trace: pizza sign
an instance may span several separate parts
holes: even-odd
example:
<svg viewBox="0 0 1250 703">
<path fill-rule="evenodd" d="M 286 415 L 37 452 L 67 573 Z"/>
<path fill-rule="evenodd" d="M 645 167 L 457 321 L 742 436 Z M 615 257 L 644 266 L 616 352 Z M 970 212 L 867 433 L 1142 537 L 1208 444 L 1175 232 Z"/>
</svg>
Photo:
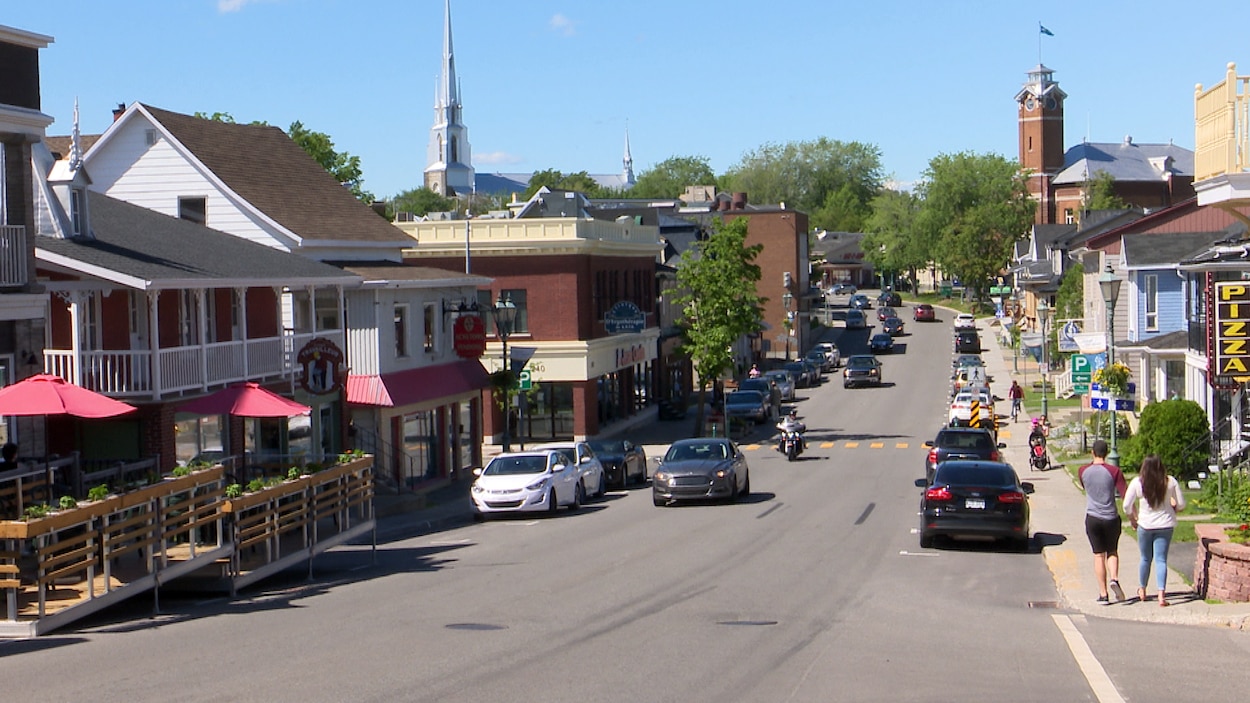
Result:
<svg viewBox="0 0 1250 703">
<path fill-rule="evenodd" d="M 1250 282 L 1220 282 L 1215 284 L 1215 322 L 1214 329 L 1217 375 L 1223 377 L 1230 377 L 1238 382 L 1250 381 Z"/>
</svg>

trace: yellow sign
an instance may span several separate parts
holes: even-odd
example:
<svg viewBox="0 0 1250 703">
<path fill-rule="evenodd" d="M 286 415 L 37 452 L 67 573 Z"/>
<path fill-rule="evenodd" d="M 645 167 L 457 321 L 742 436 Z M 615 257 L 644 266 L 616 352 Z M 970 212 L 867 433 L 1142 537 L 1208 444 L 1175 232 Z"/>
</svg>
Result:
<svg viewBox="0 0 1250 703">
<path fill-rule="evenodd" d="M 1240 382 L 1250 381 L 1250 282 L 1234 281 L 1230 282 L 1219 282 L 1215 284 L 1215 309 L 1214 330 L 1217 373 L 1221 376 L 1229 376 Z"/>
</svg>

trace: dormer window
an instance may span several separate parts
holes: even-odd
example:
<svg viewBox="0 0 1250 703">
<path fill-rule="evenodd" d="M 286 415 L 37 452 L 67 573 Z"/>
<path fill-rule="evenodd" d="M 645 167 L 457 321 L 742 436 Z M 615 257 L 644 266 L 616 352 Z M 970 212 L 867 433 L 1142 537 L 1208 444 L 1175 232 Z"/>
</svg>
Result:
<svg viewBox="0 0 1250 703">
<path fill-rule="evenodd" d="M 72 232 L 73 236 L 79 236 L 83 233 L 84 227 L 82 212 L 83 193 L 81 189 L 74 189 L 70 190 L 70 217 Z"/>
</svg>

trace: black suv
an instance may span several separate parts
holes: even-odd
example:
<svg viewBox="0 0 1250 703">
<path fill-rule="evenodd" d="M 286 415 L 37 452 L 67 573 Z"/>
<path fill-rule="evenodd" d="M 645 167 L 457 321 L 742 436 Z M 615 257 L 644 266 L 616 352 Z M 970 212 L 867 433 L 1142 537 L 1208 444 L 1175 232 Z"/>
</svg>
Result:
<svg viewBox="0 0 1250 703">
<path fill-rule="evenodd" d="M 902 301 L 901 297 L 897 292 L 887 291 L 880 294 L 877 299 L 879 306 L 887 306 L 898 307 L 902 305 Z"/>
<path fill-rule="evenodd" d="M 925 442 L 924 446 L 929 449 L 925 459 L 925 480 L 932 480 L 937 464 L 952 459 L 1001 461 L 1000 449 L 1006 448 L 1005 443 L 995 443 L 995 439 L 989 429 L 962 427 L 954 427 L 941 429 L 933 441 Z"/>
<path fill-rule="evenodd" d="M 982 351 L 981 342 L 978 332 L 971 330 L 961 330 L 955 334 L 954 341 L 954 350 L 956 354 L 980 354 Z"/>
</svg>

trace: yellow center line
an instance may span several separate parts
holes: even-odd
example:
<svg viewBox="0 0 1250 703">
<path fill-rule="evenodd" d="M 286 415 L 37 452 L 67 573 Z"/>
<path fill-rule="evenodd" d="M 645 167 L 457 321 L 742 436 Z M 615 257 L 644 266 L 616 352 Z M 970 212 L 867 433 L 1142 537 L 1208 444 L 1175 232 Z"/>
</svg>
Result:
<svg viewBox="0 0 1250 703">
<path fill-rule="evenodd" d="M 896 443 L 895 448 L 898 449 L 908 449 L 909 447 L 909 443 L 903 442 L 898 442 L 900 443 Z"/>
<path fill-rule="evenodd" d="M 884 447 L 884 443 L 880 442 L 873 442 L 868 446 L 872 449 L 880 449 Z"/>
<path fill-rule="evenodd" d="M 843 444 L 847 448 L 857 448 L 859 447 L 859 443 L 857 442 L 848 441 Z"/>
<path fill-rule="evenodd" d="M 822 442 L 820 445 L 821 448 L 832 448 L 835 446 L 835 442 L 829 441 L 825 442 Z"/>
</svg>

